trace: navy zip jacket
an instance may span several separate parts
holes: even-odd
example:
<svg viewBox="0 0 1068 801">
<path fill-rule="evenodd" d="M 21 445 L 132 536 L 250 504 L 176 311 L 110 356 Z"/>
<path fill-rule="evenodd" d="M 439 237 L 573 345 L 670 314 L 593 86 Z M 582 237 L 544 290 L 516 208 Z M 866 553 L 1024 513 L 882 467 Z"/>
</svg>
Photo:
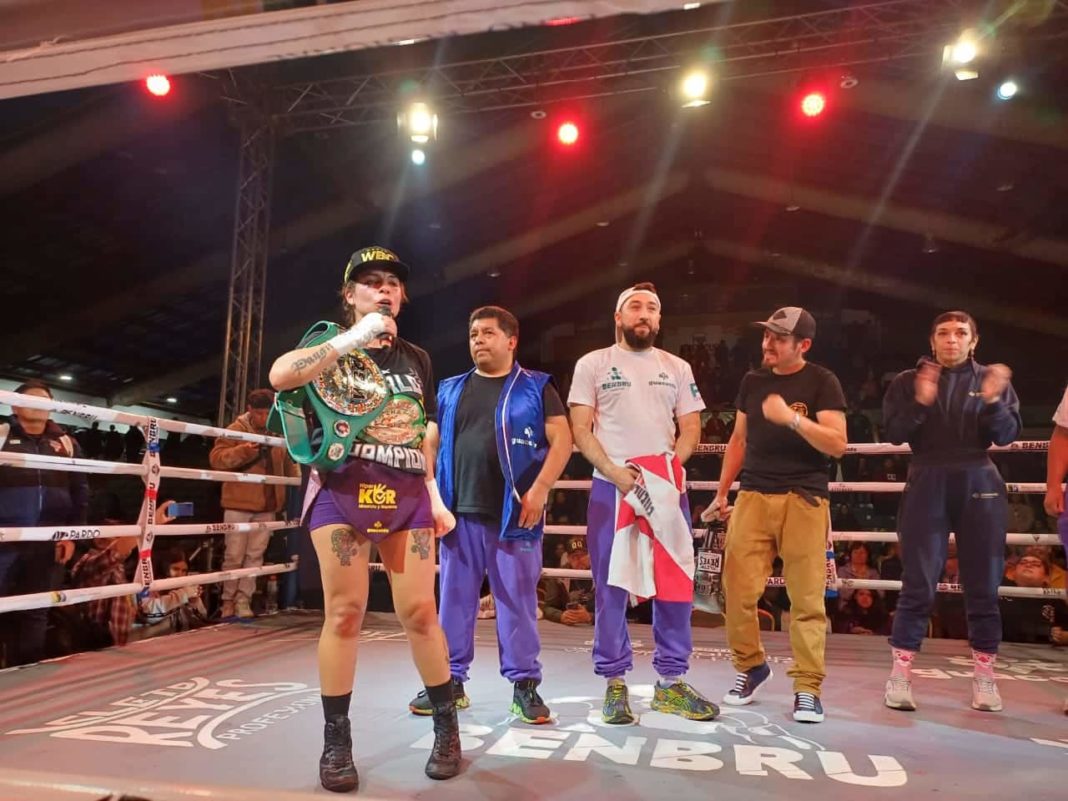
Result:
<svg viewBox="0 0 1068 801">
<path fill-rule="evenodd" d="M 942 368 L 936 400 L 931 406 L 924 406 L 915 400 L 915 380 L 917 369 L 908 370 L 898 374 L 888 388 L 883 401 L 883 421 L 885 438 L 894 444 L 908 443 L 913 453 L 912 463 L 922 465 L 955 464 L 985 461 L 987 448 L 992 444 L 1005 446 L 1016 440 L 1022 428 L 1018 399 L 1010 382 L 996 402 L 986 404 L 980 394 L 982 380 L 986 368 L 969 358 L 964 364 L 953 368 Z M 920 359 L 916 367 L 922 366 L 926 359 Z"/>
<path fill-rule="evenodd" d="M 86 474 L 0 465 L 0 527 L 85 525 L 89 494 Z M 10 427 L 2 447 L 2 451 L 62 457 L 83 457 L 79 445 L 56 424 L 49 420 L 42 435 L 32 436 L 25 433 L 14 416 L 9 419 Z"/>
</svg>

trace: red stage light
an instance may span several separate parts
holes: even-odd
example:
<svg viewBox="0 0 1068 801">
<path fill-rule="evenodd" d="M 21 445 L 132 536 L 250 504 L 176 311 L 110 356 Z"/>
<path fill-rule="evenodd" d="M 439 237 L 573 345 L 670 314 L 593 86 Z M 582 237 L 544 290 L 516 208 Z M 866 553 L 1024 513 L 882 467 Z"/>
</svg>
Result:
<svg viewBox="0 0 1068 801">
<path fill-rule="evenodd" d="M 802 112 L 806 117 L 813 118 L 822 114 L 826 107 L 826 98 L 821 92 L 809 92 L 802 98 L 800 107 Z"/>
<path fill-rule="evenodd" d="M 171 83 L 167 76 L 160 74 L 156 74 L 150 76 L 145 79 L 145 85 L 148 91 L 153 95 L 159 97 L 165 96 L 170 93 Z"/>
<path fill-rule="evenodd" d="M 574 122 L 564 122 L 558 127 L 557 136 L 560 143 L 566 146 L 570 146 L 576 143 L 579 137 L 579 128 Z"/>
<path fill-rule="evenodd" d="M 550 19 L 545 22 L 546 25 L 551 26 L 561 26 L 575 24 L 581 21 L 581 18 L 577 16 L 567 16 L 565 17 L 559 17 Z"/>
</svg>

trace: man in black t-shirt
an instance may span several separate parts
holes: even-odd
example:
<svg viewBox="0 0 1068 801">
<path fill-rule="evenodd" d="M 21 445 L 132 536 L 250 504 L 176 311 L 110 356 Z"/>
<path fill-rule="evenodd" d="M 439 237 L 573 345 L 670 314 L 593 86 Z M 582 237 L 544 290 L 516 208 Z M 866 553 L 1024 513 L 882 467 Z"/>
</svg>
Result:
<svg viewBox="0 0 1068 801">
<path fill-rule="evenodd" d="M 734 686 L 722 699 L 729 705 L 747 705 L 772 674 L 760 640 L 757 606 L 776 555 L 781 556 L 792 615 L 790 633 L 794 662 L 788 673 L 795 681 L 794 720 L 816 723 L 825 718 L 819 693 L 825 673 L 824 656 L 826 633 L 825 593 L 829 532 L 828 456 L 841 457 L 846 447 L 845 399 L 839 381 L 831 371 L 804 360 L 815 335 L 815 320 L 800 307 L 784 307 L 763 323 L 763 367 L 745 374 L 738 393 L 736 423 L 725 454 L 716 497 L 701 518 L 729 518 L 724 570 L 727 635 L 737 673 Z M 740 472 L 740 489 L 733 512 L 727 503 L 729 488 Z"/>
<path fill-rule="evenodd" d="M 458 526 L 441 540 L 440 619 L 448 643 L 451 674 L 458 708 L 470 705 L 463 688 L 474 653 L 474 629 L 482 583 L 487 574 L 495 606 L 502 675 L 514 684 L 512 711 L 526 723 L 549 723 L 550 711 L 536 691 L 541 680 L 540 643 L 537 628 L 537 587 L 541 572 L 544 511 L 550 490 L 571 456 L 572 441 L 563 404 L 549 374 L 523 369 L 513 359 L 518 339 L 518 320 L 504 308 L 491 306 L 475 309 L 469 320 L 469 343 L 474 369 L 441 382 L 437 395 L 441 437 L 435 466 L 444 503 L 456 516 Z M 408 706 L 414 714 L 430 714 L 429 700 L 423 691 Z"/>
</svg>

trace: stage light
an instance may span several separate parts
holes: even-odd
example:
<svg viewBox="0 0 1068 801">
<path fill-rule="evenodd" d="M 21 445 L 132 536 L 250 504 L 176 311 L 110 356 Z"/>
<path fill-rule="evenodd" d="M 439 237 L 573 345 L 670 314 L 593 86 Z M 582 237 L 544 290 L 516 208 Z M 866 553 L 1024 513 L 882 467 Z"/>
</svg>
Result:
<svg viewBox="0 0 1068 801">
<path fill-rule="evenodd" d="M 974 60 L 978 54 L 978 48 L 974 40 L 967 36 L 962 36 L 958 42 L 951 46 L 950 54 L 950 58 L 953 63 L 960 65 L 968 64 Z"/>
<path fill-rule="evenodd" d="M 159 97 L 165 96 L 170 93 L 171 85 L 170 81 L 167 76 L 160 74 L 149 75 L 145 80 L 145 85 L 147 90 L 153 95 Z"/>
<path fill-rule="evenodd" d="M 62 374 L 58 377 L 60 381 L 69 382 L 73 381 L 73 376 L 69 374 Z"/>
<path fill-rule="evenodd" d="M 944 68 L 954 70 L 958 80 L 967 80 L 978 75 L 973 76 L 969 73 L 975 72 L 974 66 L 965 71 L 959 68 L 971 64 L 980 54 L 979 38 L 975 31 L 969 30 L 963 32 L 956 42 L 944 45 L 942 63 Z"/>
<path fill-rule="evenodd" d="M 568 121 L 561 124 L 557 130 L 557 137 L 560 143 L 566 146 L 571 146 L 575 144 L 579 138 L 580 134 L 578 126 L 573 122 Z"/>
<path fill-rule="evenodd" d="M 426 102 L 413 102 L 406 111 L 398 116 L 398 125 L 412 142 L 418 144 L 425 144 L 437 138 L 438 117 Z"/>
<path fill-rule="evenodd" d="M 178 403 L 178 399 L 174 396 L 170 396 L 166 398 L 166 403 L 171 404 L 176 404 Z"/>
<path fill-rule="evenodd" d="M 680 83 L 680 93 L 684 101 L 683 108 L 693 108 L 709 104 L 708 95 L 711 81 L 708 73 L 702 70 L 693 70 L 685 75 Z"/>
<path fill-rule="evenodd" d="M 803 96 L 800 104 L 800 108 L 803 115 L 810 118 L 814 118 L 822 114 L 826 107 L 826 99 L 822 92 L 814 91 L 810 91 Z"/>
<path fill-rule="evenodd" d="M 422 149 L 416 148 L 411 151 L 411 159 L 412 163 L 418 166 L 425 164 L 426 160 L 426 153 Z"/>
<path fill-rule="evenodd" d="M 1002 100 L 1008 100 L 1014 97 L 1019 92 L 1019 85 L 1014 81 L 1010 79 L 1000 84 L 996 91 L 997 97 Z"/>
</svg>

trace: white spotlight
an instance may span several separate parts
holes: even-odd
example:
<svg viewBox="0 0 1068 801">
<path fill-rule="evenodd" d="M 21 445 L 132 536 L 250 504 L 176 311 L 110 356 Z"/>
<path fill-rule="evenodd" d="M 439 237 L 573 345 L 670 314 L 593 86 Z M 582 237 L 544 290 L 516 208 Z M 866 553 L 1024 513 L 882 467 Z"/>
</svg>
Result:
<svg viewBox="0 0 1068 801">
<path fill-rule="evenodd" d="M 408 107 L 407 111 L 399 115 L 398 120 L 399 126 L 413 143 L 420 144 L 425 144 L 437 138 L 438 118 L 426 102 L 415 102 Z"/>
<path fill-rule="evenodd" d="M 1001 83 L 996 92 L 997 96 L 1002 100 L 1008 100 L 1014 97 L 1019 92 L 1019 87 L 1017 83 L 1010 79 Z"/>
<path fill-rule="evenodd" d="M 708 73 L 702 70 L 694 70 L 684 76 L 680 84 L 680 91 L 684 100 L 683 107 L 688 108 L 699 107 L 709 103 L 707 97 L 711 81 Z"/>
<path fill-rule="evenodd" d="M 413 164 L 420 166 L 424 164 L 426 160 L 426 154 L 422 149 L 416 148 L 411 151 L 411 160 Z"/>
<path fill-rule="evenodd" d="M 974 60 L 978 53 L 977 47 L 974 42 L 969 39 L 962 39 L 953 46 L 952 55 L 953 60 L 958 64 L 967 64 Z"/>
</svg>

